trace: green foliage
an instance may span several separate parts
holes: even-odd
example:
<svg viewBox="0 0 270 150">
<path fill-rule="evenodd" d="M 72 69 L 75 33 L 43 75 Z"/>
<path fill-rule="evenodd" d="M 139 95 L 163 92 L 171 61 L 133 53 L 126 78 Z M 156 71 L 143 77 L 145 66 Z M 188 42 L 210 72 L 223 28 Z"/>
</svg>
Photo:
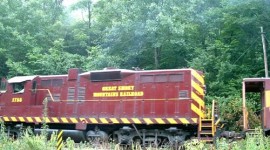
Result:
<svg viewBox="0 0 270 150">
<path fill-rule="evenodd" d="M 0 8 L 2 12 L 0 19 L 1 24 L 0 25 L 1 34 L 0 47 L 5 50 L 5 54 L 1 56 L 6 59 L 5 67 L 8 67 L 5 71 L 9 71 L 9 76 L 14 75 L 21 75 L 28 74 L 32 69 L 27 58 L 28 53 L 35 49 L 40 49 L 44 50 L 48 49 L 53 45 L 52 40 L 59 38 L 60 35 L 63 36 L 59 29 L 60 24 L 58 20 L 60 17 L 62 10 L 62 8 L 57 1 L 34 0 L 24 1 L 19 0 L 13 1 L 4 1 L 6 0 L 0 2 Z"/>
<path fill-rule="evenodd" d="M 270 139 L 269 137 L 265 137 L 262 132 L 262 129 L 256 129 L 255 131 L 246 134 L 246 138 L 235 141 L 228 139 L 223 138 L 219 139 L 217 139 L 215 145 L 212 145 L 201 142 L 195 139 L 190 141 L 187 141 L 184 145 L 185 149 L 196 150 L 206 150 L 210 149 L 227 150 L 238 150 L 242 149 L 249 150 L 268 150 L 270 147 Z"/>
<path fill-rule="evenodd" d="M 237 150 L 241 149 L 250 150 L 258 149 L 263 150 L 268 150 L 270 147 L 270 138 L 263 135 L 263 130 L 259 128 L 252 132 L 248 132 L 245 139 L 241 139 L 237 141 L 232 141 L 231 139 L 227 139 L 221 138 L 222 139 L 217 139 L 215 145 L 208 144 L 197 140 L 197 139 L 190 140 L 185 142 L 184 145 L 179 148 L 184 148 L 188 150 L 206 150 L 210 149 L 229 150 L 227 149 L 233 150 Z M 5 132 L 5 128 L 3 124 L 1 124 L 0 133 L 0 149 L 11 150 L 15 149 L 18 150 L 30 149 L 33 150 L 41 150 L 45 149 L 48 150 L 52 150 L 56 149 L 57 139 L 57 135 L 54 133 L 51 135 L 49 140 L 47 140 L 47 137 L 43 135 L 33 135 L 31 129 L 27 129 L 22 135 L 22 136 L 15 140 L 12 138 L 7 136 Z M 76 149 L 88 150 L 97 149 L 117 149 L 115 150 L 121 149 L 120 144 L 104 143 L 100 143 L 95 145 L 88 143 L 79 143 L 75 145 L 74 141 L 69 138 L 63 143 L 63 149 L 73 150 Z M 131 149 L 139 150 L 143 148 L 137 144 L 137 146 L 133 145 Z M 145 148 L 149 150 L 158 149 L 154 147 L 150 146 Z M 174 149 L 171 147 L 167 147 L 165 148 L 157 148 L 163 150 Z"/>
<path fill-rule="evenodd" d="M 212 100 L 216 100 L 218 103 L 220 116 L 221 120 L 224 124 L 224 129 L 222 130 L 235 131 L 242 131 L 243 119 L 243 107 L 242 109 L 243 104 L 240 95 L 231 95 L 233 96 L 225 97 L 219 97 L 207 96 L 206 98 L 206 102 L 210 104 Z M 256 112 L 261 110 L 260 99 L 257 97 L 253 95 L 253 98 L 249 99 L 249 100 L 246 105 L 248 112 L 248 119 L 250 120 L 249 124 L 248 124 L 251 129 L 253 129 L 261 125 L 261 118 L 260 114 L 256 114 Z"/>
<path fill-rule="evenodd" d="M 239 94 L 241 87 L 241 81 L 243 77 L 259 77 L 264 76 L 261 71 L 263 67 L 263 56 L 261 43 L 259 39 L 260 38 L 259 29 L 260 26 L 266 26 L 264 19 L 270 19 L 266 17 L 262 11 L 268 12 L 270 11 L 265 9 L 266 1 L 259 1 L 251 0 L 245 1 L 228 0 L 224 1 L 220 1 L 218 5 L 204 12 L 205 20 L 208 24 L 203 26 L 205 26 L 203 45 L 196 47 L 195 56 L 189 65 L 194 68 L 198 68 L 204 71 L 206 75 L 207 84 L 207 88 L 210 95 L 228 96 L 230 95 Z"/>
<path fill-rule="evenodd" d="M 69 68 L 73 68 L 77 67 L 80 68 L 82 63 L 84 62 L 84 58 L 82 56 L 75 54 L 71 54 L 63 50 L 63 39 L 59 39 L 59 40 L 54 41 L 53 46 L 46 52 L 45 52 L 40 49 L 35 49 L 27 55 L 29 65 L 32 68 L 28 74 L 58 74 L 62 73 L 62 74 L 66 73 Z"/>
<path fill-rule="evenodd" d="M 199 150 L 208 149 L 205 147 L 209 147 L 205 144 L 207 143 L 200 142 L 198 139 L 194 139 L 189 141 L 188 141 L 184 144 L 184 148 L 187 150 Z"/>
<path fill-rule="evenodd" d="M 268 39 L 270 30 L 268 26 L 270 18 L 269 0 L 167 0 L 100 0 L 96 2 L 87 0 L 80 0 L 69 9 L 64 8 L 61 0 L 1 0 L 0 5 L 0 76 L 9 77 L 19 75 L 46 74 L 65 74 L 69 68 L 83 68 L 84 70 L 99 69 L 106 67 L 113 67 L 130 69 L 134 67 L 139 67 L 144 69 L 191 68 L 202 70 L 205 74 L 207 93 L 210 97 L 223 97 L 238 104 L 242 79 L 246 77 L 264 77 L 263 54 L 259 30 L 260 25 L 265 27 L 266 38 Z M 82 19 L 69 17 L 72 10 L 83 11 Z M 238 120 L 237 116 L 233 115 L 232 121 Z M 230 104 L 231 109 L 241 110 Z"/>
<path fill-rule="evenodd" d="M 0 149 L 11 150 L 15 149 L 18 150 L 23 150 L 27 149 L 36 150 L 43 150 L 46 146 L 46 149 L 55 149 L 55 147 L 56 141 L 55 141 L 52 139 L 48 141 L 47 142 L 47 138 L 45 136 L 41 136 L 37 135 L 35 137 L 32 133 L 31 129 L 27 129 L 23 134 L 22 136 L 15 140 L 12 138 L 7 136 L 6 132 L 5 134 L 4 126 L 5 125 L 1 124 L 0 139 L 1 137 L 0 145 Z"/>
<path fill-rule="evenodd" d="M 89 49 L 88 52 L 88 56 L 84 64 L 84 69 L 87 70 L 93 70 L 108 67 L 119 67 L 119 63 L 121 62 L 121 59 L 115 56 L 110 56 L 106 55 L 107 51 L 107 50 L 102 49 L 99 47 L 91 47 L 90 51 Z"/>
<path fill-rule="evenodd" d="M 262 150 L 268 150 L 270 147 L 270 141 L 269 137 L 265 137 L 263 134 L 261 129 L 256 129 L 254 132 L 246 134 L 246 138 L 243 140 L 230 142 L 230 141 L 225 139 L 221 139 L 217 140 L 216 148 L 222 150 L 228 150 L 226 149 L 237 150 L 242 149 L 249 150 L 253 150 L 257 149 Z"/>
</svg>

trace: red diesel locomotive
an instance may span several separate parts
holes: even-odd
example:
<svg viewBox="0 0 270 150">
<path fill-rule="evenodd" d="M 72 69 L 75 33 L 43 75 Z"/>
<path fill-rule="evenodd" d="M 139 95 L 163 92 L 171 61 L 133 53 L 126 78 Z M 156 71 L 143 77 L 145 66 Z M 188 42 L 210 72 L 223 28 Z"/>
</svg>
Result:
<svg viewBox="0 0 270 150">
<path fill-rule="evenodd" d="M 127 144 L 136 141 L 145 144 L 154 142 L 161 143 L 165 141 L 170 143 L 181 142 L 187 139 L 198 135 L 199 125 L 199 119 L 203 118 L 204 102 L 204 78 L 201 72 L 191 69 L 150 70 L 149 71 L 141 70 L 109 69 L 100 70 L 81 73 L 79 69 L 70 69 L 67 75 L 50 75 L 20 76 L 14 77 L 8 80 L 2 79 L 1 83 L 0 100 L 0 121 L 4 122 L 7 128 L 9 133 L 18 134 L 20 126 L 31 126 L 35 132 L 40 132 L 43 121 L 49 126 L 48 132 L 56 131 L 60 129 L 64 131 L 63 136 L 70 137 L 74 139 L 97 139 L 105 140 L 112 138 L 120 143 Z"/>
</svg>

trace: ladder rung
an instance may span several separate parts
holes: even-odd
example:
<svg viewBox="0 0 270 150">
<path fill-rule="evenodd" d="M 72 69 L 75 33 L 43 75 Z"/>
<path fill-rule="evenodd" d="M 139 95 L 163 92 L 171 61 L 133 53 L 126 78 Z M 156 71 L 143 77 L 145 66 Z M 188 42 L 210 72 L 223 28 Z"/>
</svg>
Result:
<svg viewBox="0 0 270 150">
<path fill-rule="evenodd" d="M 213 126 L 211 125 L 201 125 L 201 127 L 208 127 L 209 128 Z"/>
<path fill-rule="evenodd" d="M 212 122 L 202 122 L 201 125 L 204 126 L 212 126 Z"/>
<path fill-rule="evenodd" d="M 201 119 L 201 121 L 212 121 L 212 119 Z"/>
<path fill-rule="evenodd" d="M 211 142 L 213 141 L 213 138 L 211 137 L 200 137 L 201 142 L 202 141 Z"/>
<path fill-rule="evenodd" d="M 207 130 L 203 130 L 205 131 L 201 131 L 200 134 L 211 134 L 212 136 L 212 131 L 210 130 L 211 131 Z"/>
</svg>

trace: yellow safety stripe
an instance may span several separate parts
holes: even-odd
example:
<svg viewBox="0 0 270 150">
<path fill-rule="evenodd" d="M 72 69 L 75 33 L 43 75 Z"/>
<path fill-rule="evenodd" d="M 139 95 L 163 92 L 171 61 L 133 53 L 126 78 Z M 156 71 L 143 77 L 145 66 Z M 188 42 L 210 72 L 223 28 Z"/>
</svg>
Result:
<svg viewBox="0 0 270 150">
<path fill-rule="evenodd" d="M 68 122 L 67 118 L 62 117 L 62 119 L 61 117 L 62 122 L 67 123 L 68 123 Z"/>
<path fill-rule="evenodd" d="M 153 123 L 150 118 L 143 118 L 143 120 L 144 120 L 146 124 L 153 124 Z"/>
<path fill-rule="evenodd" d="M 37 121 L 35 122 L 42 122 L 41 118 L 39 117 L 35 117 L 33 118 Z"/>
<path fill-rule="evenodd" d="M 26 117 L 26 120 L 29 122 L 33 122 L 33 118 L 29 117 Z"/>
<path fill-rule="evenodd" d="M 69 118 L 65 117 L 43 117 L 45 118 L 39 117 L 17 117 L 11 116 L 13 117 L 8 117 L 4 116 L 6 117 L 0 117 L 0 121 L 11 122 L 18 122 L 18 121 L 22 122 L 41 123 L 43 120 L 47 123 L 69 123 L 73 124 L 80 123 L 99 124 L 108 124 L 112 123 L 117 124 L 133 124 L 131 123 L 140 124 L 192 124 L 197 123 L 197 118 L 77 118 L 73 117 Z M 199 109 L 194 105 L 190 106 L 194 112 L 199 115 L 201 115 Z"/>
<path fill-rule="evenodd" d="M 108 124 L 108 120 L 107 122 L 106 118 L 100 118 L 101 123 Z"/>
<path fill-rule="evenodd" d="M 46 123 L 50 123 L 50 119 L 47 117 L 44 118 L 44 119 Z"/>
<path fill-rule="evenodd" d="M 270 90 L 266 90 L 265 93 L 265 101 L 264 99 L 265 103 L 265 107 L 270 107 Z"/>
<path fill-rule="evenodd" d="M 191 110 L 196 113 L 199 117 L 204 118 L 204 113 L 201 111 L 203 110 L 201 110 L 196 106 L 192 103 L 191 106 Z"/>
<path fill-rule="evenodd" d="M 126 124 L 129 124 L 130 123 L 127 118 L 121 118 L 122 122 Z"/>
<path fill-rule="evenodd" d="M 70 118 L 71 122 L 74 123 L 78 123 L 78 120 L 75 118 Z"/>
<path fill-rule="evenodd" d="M 172 118 L 167 118 L 168 122 L 171 124 L 177 124 L 176 120 Z"/>
<path fill-rule="evenodd" d="M 184 124 L 189 124 L 190 122 L 185 118 L 180 118 L 179 120 Z"/>
<path fill-rule="evenodd" d="M 4 121 L 10 121 L 8 117 L 3 117 Z"/>
<path fill-rule="evenodd" d="M 198 119 L 199 118 L 191 118 L 191 120 L 195 123 L 197 123 Z"/>
<path fill-rule="evenodd" d="M 59 121 L 57 117 L 52 117 L 53 122 L 59 123 Z"/>
<path fill-rule="evenodd" d="M 18 117 L 19 119 L 19 121 L 24 122 L 25 122 L 25 119 L 22 117 Z"/>
<path fill-rule="evenodd" d="M 205 107 L 205 103 L 198 95 L 193 92 L 191 94 L 191 98 L 197 102 L 198 104 L 204 108 Z"/>
<path fill-rule="evenodd" d="M 14 117 L 10 117 L 13 122 L 16 122 L 18 120 Z"/>
<path fill-rule="evenodd" d="M 113 122 L 111 123 L 117 124 L 120 122 L 115 118 L 111 118 L 109 119 Z"/>
<path fill-rule="evenodd" d="M 195 90 L 196 88 L 196 92 L 197 91 L 199 95 L 204 95 L 204 90 L 203 89 L 199 84 L 192 80 L 191 83 L 192 86 Z"/>
<path fill-rule="evenodd" d="M 165 122 L 160 118 L 155 118 L 156 122 L 159 124 L 165 124 Z"/>
<path fill-rule="evenodd" d="M 137 124 L 141 124 L 142 122 L 137 118 L 132 118 L 132 121 Z"/>
<path fill-rule="evenodd" d="M 192 70 L 191 73 L 193 77 L 195 77 L 203 86 L 205 84 L 204 79 L 204 77 L 197 72 L 198 71 Z"/>
<path fill-rule="evenodd" d="M 94 118 L 89 118 L 91 123 L 98 123 L 98 121 Z"/>
</svg>

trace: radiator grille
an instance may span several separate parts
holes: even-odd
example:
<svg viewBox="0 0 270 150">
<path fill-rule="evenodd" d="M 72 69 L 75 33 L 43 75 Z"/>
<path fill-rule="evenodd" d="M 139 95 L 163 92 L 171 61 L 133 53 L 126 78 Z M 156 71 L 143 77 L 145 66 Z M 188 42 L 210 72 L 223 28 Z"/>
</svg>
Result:
<svg viewBox="0 0 270 150">
<path fill-rule="evenodd" d="M 75 96 L 75 88 L 73 87 L 69 87 L 68 90 L 68 100 L 74 100 Z"/>
<path fill-rule="evenodd" d="M 78 100 L 85 100 L 85 87 L 79 87 L 78 92 Z"/>
</svg>

